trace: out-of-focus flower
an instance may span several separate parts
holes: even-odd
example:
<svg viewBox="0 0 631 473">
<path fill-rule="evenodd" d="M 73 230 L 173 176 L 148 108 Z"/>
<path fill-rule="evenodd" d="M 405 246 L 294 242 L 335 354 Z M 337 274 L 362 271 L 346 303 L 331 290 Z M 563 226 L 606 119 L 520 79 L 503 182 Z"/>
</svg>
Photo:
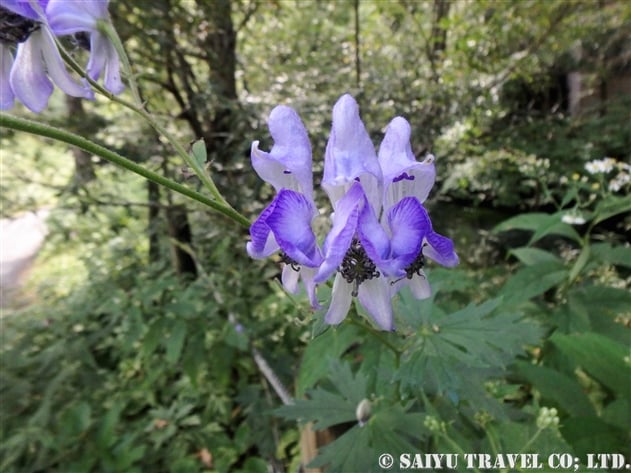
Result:
<svg viewBox="0 0 631 473">
<path fill-rule="evenodd" d="M 2 109 L 12 108 L 15 97 L 32 111 L 38 113 L 46 107 L 55 85 L 71 96 L 92 99 L 94 94 L 86 84 L 75 82 L 66 69 L 43 11 L 48 2 L 44 0 L 29 2 L 0 0 L 0 60 L 2 85 L 0 89 L 2 95 L 0 103 Z M 11 58 L 11 48 L 17 44 L 15 58 Z"/>
<path fill-rule="evenodd" d="M 586 223 L 586 220 L 582 215 L 575 211 L 571 211 L 573 212 L 566 213 L 561 217 L 561 221 L 568 224 L 573 225 L 582 225 Z"/>
<path fill-rule="evenodd" d="M 600 160 L 595 160 L 585 163 L 585 169 L 591 174 L 596 174 L 600 173 L 605 174 L 610 172 L 615 168 L 616 160 L 608 157 Z"/>
<path fill-rule="evenodd" d="M 111 40 L 104 31 L 110 22 L 108 10 L 109 0 L 83 0 L 79 1 L 57 0 L 50 0 L 46 8 L 46 13 L 51 29 L 58 35 L 67 35 L 87 32 L 90 36 L 90 58 L 86 70 L 87 74 L 91 79 L 96 80 L 103 74 L 105 88 L 114 94 L 120 94 L 124 89 L 124 85 L 121 79 L 120 72 L 119 56 Z"/>
</svg>

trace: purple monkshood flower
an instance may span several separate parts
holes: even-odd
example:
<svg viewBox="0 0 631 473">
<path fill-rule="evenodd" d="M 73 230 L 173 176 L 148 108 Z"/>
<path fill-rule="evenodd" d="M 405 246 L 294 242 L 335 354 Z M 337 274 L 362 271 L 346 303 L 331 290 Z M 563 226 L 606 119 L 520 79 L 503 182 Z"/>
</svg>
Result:
<svg viewBox="0 0 631 473">
<path fill-rule="evenodd" d="M 90 33 L 90 58 L 86 70 L 90 79 L 97 80 L 103 72 L 105 88 L 114 94 L 120 94 L 124 89 L 124 85 L 121 79 L 120 72 L 119 56 L 112 42 L 106 34 L 102 32 L 100 27 L 110 22 L 108 10 L 109 0 L 83 0 L 79 1 L 57 0 L 49 0 L 46 10 L 46 14 L 50 26 L 56 35 L 67 35 L 81 33 Z"/>
<path fill-rule="evenodd" d="M 319 308 L 313 278 L 323 259 L 310 223 L 318 214 L 313 198 L 312 167 L 311 147 L 307 132 L 297 113 L 291 108 L 284 106 L 277 106 L 270 114 L 268 125 L 275 143 L 270 152 L 261 151 L 256 140 L 252 145 L 251 156 L 253 167 L 262 179 L 271 184 L 278 192 L 272 203 L 261 214 L 250 228 L 251 241 L 247 245 L 247 253 L 254 258 L 265 258 L 280 250 L 283 264 L 282 279 L 283 285 L 289 292 L 294 293 L 298 291 L 298 280 L 301 278 L 314 308 Z"/>
<path fill-rule="evenodd" d="M 0 0 L 0 80 L 2 80 L 0 106 L 3 109 L 11 108 L 16 98 L 32 111 L 38 113 L 44 109 L 54 88 L 53 83 L 70 96 L 94 99 L 93 91 L 85 84 L 75 82 L 68 72 L 62 59 L 44 13 L 48 0 L 30 1 Z M 15 59 L 11 55 L 11 47 L 17 43 Z"/>
<path fill-rule="evenodd" d="M 435 177 L 434 158 L 431 154 L 423 162 L 417 162 L 410 147 L 410 126 L 404 118 L 396 117 L 389 125 L 377 155 L 359 114 L 359 107 L 351 95 L 343 95 L 333 108 L 333 124 L 326 150 L 323 184 L 333 206 L 332 225 L 320 251 L 310 223 L 317 214 L 312 198 L 311 175 L 311 151 L 306 131 L 296 113 L 287 107 L 276 107 L 269 119 L 275 144 L 270 153 L 261 152 L 256 141 L 252 148 L 252 162 L 258 174 L 273 185 L 279 193 L 253 224 L 250 231 L 252 240 L 247 247 L 250 256 L 263 258 L 281 249 L 284 263 L 283 284 L 295 290 L 299 270 L 313 306 L 319 306 L 315 297 L 315 285 L 325 282 L 335 273 L 331 301 L 324 318 L 328 324 L 338 324 L 346 317 L 354 296 L 382 330 L 394 330 L 391 299 L 403 286 L 409 286 L 413 295 L 419 299 L 428 297 L 431 291 L 423 270 L 426 256 L 448 268 L 459 263 L 451 240 L 434 232 L 430 218 L 423 205 L 433 185 Z"/>
</svg>

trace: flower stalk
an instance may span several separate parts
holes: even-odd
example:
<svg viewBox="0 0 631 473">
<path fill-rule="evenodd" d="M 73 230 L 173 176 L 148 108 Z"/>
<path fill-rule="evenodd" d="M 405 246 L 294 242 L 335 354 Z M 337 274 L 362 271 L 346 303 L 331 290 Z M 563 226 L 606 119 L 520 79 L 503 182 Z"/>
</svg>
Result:
<svg viewBox="0 0 631 473">
<path fill-rule="evenodd" d="M 225 204 L 223 197 L 220 201 L 209 198 L 198 192 L 169 179 L 159 174 L 155 173 L 119 154 L 95 143 L 81 136 L 50 126 L 4 113 L 0 113 L 0 127 L 21 131 L 49 138 L 75 146 L 87 152 L 91 153 L 154 182 L 201 203 L 209 207 L 245 227 L 250 227 L 250 221 L 230 206 Z"/>
</svg>

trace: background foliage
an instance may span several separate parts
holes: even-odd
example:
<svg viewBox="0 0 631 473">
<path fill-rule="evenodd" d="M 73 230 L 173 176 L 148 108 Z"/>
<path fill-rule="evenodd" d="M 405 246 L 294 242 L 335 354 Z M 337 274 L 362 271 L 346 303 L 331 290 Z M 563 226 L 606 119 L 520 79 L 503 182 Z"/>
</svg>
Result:
<svg viewBox="0 0 631 473">
<path fill-rule="evenodd" d="M 272 107 L 282 102 L 296 107 L 310 131 L 318 177 L 333 103 L 345 91 L 357 96 L 366 125 L 378 144 L 384 125 L 397 114 L 411 121 L 415 154 L 436 153 L 439 181 L 428 203 L 437 230 L 454 238 L 462 263 L 457 270 L 428 269 L 433 297 L 419 302 L 404 292 L 396 302 L 397 334 L 375 332 L 359 309 L 338 328 L 324 328 L 321 313 L 311 313 L 303 297 L 290 297 L 278 287 L 278 265 L 246 258 L 244 230 L 173 194 L 83 154 L 21 134 L 2 132 L 2 216 L 51 207 L 50 232 L 22 297 L 3 310 L 0 470 L 9 472 L 296 471 L 302 462 L 300 428 L 307 422 L 333 439 L 310 465 L 340 472 L 376 471 L 379 452 L 451 452 L 568 452 L 583 459 L 591 452 L 624 453 L 631 459 L 631 384 L 629 198 L 630 127 L 626 126 L 630 102 L 616 85 L 631 77 L 631 7 L 624 1 L 581 2 L 317 1 L 158 1 L 142 6 L 136 2 L 113 2 L 109 8 L 137 71 L 144 100 L 183 143 L 204 138 L 211 171 L 229 202 L 252 218 L 272 195 L 248 166 L 251 140 L 271 144 L 264 120 Z M 43 119 L 91 137 L 146 166 L 194 187 L 199 184 L 151 129 L 111 103 L 78 103 L 55 96 Z M 295 400 L 284 407 L 252 354 L 260 353 Z M 585 163 L 611 158 L 607 172 L 590 173 Z M 569 85 L 574 73 L 581 77 L 580 101 L 575 103 Z M 359 424 L 356 408 L 367 399 L 372 413 Z"/>
</svg>

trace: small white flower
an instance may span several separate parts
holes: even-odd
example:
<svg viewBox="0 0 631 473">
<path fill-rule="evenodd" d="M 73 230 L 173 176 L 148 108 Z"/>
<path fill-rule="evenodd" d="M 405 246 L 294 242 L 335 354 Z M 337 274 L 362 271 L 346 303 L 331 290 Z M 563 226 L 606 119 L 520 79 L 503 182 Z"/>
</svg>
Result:
<svg viewBox="0 0 631 473">
<path fill-rule="evenodd" d="M 572 213 L 567 213 L 562 216 L 561 218 L 562 222 L 572 225 L 583 225 L 581 224 L 587 223 L 586 222 L 585 218 L 581 215 L 575 212 L 570 212 Z"/>
<path fill-rule="evenodd" d="M 613 169 L 616 164 L 616 160 L 608 157 L 601 160 L 594 160 L 589 162 L 585 164 L 585 169 L 591 174 L 596 174 L 601 173 L 606 174 L 613 170 Z"/>
</svg>

